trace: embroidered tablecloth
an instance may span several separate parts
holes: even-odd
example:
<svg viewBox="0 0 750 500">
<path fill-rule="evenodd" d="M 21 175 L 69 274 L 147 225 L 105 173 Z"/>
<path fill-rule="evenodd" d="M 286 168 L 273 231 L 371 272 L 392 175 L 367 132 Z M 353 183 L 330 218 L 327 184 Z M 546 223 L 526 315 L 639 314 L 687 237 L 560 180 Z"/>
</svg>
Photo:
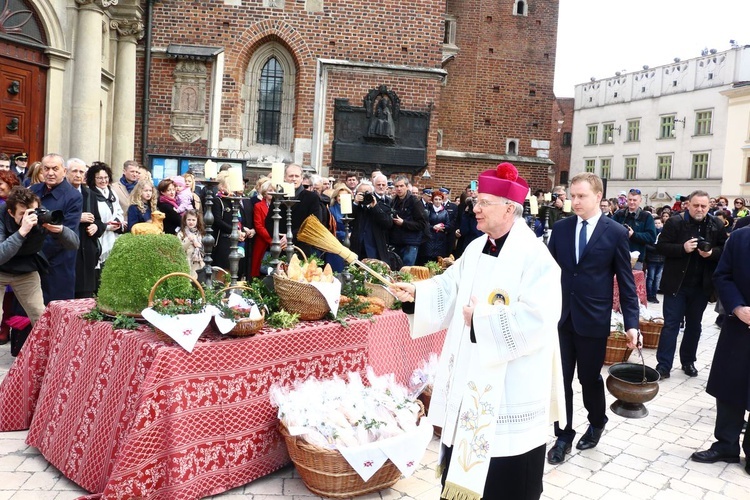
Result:
<svg viewBox="0 0 750 500">
<path fill-rule="evenodd" d="M 647 297 L 645 273 L 641 270 L 634 270 L 632 271 L 635 282 L 638 298 L 641 304 L 647 305 Z M 619 295 L 619 289 L 617 279 L 615 276 L 613 284 L 614 287 L 613 292 L 613 309 L 619 312 L 620 310 Z"/>
<path fill-rule="evenodd" d="M 104 498 L 195 499 L 216 494 L 252 481 L 289 463 L 287 451 L 277 428 L 276 410 L 269 404 L 268 389 L 275 381 L 291 382 L 313 376 L 323 378 L 353 370 L 362 371 L 369 362 L 377 374 L 393 372 L 401 383 L 433 352 L 440 352 L 444 333 L 411 341 L 404 313 L 390 311 L 374 319 L 350 319 L 348 329 L 332 322 L 304 322 L 292 330 L 266 330 L 252 338 L 230 339 L 210 333 L 200 340 L 191 355 L 174 344 L 159 341 L 148 326 L 137 330 L 113 330 L 110 323 L 85 321 L 80 317 L 94 305 L 91 299 L 50 303 L 0 387 L 0 431 L 29 428 L 27 443 L 40 449 L 47 460 L 80 486 Z"/>
</svg>

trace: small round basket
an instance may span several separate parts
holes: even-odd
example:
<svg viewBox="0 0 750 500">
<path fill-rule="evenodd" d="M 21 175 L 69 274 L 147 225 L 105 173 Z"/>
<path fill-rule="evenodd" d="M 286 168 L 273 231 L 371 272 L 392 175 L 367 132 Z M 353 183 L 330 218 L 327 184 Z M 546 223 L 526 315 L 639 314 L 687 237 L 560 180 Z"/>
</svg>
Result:
<svg viewBox="0 0 750 500">
<path fill-rule="evenodd" d="M 330 307 L 321 293 L 311 284 L 294 281 L 274 273 L 273 278 L 275 290 L 278 296 L 281 307 L 289 313 L 298 314 L 301 320 L 310 321 L 319 320 L 326 316 L 330 311 Z"/>
<path fill-rule="evenodd" d="M 203 288 L 198 281 L 187 273 L 178 272 L 174 272 L 163 276 L 156 281 L 152 287 L 148 299 L 148 306 L 153 307 L 154 303 L 155 293 L 159 285 L 168 279 L 175 277 L 183 277 L 189 279 L 191 283 L 200 293 L 202 299 L 205 303 L 205 293 Z M 164 332 L 154 326 L 157 337 L 161 340 L 167 342 L 173 342 L 173 339 Z"/>
<path fill-rule="evenodd" d="M 659 343 L 660 335 L 663 327 L 663 323 L 642 320 L 639 322 L 639 326 L 643 339 L 643 348 L 657 348 Z"/>
<path fill-rule="evenodd" d="M 254 335 L 264 327 L 265 311 L 261 311 L 261 319 L 242 318 L 238 319 L 234 328 L 226 334 L 233 337 L 248 337 Z M 241 285 L 225 287 L 221 292 L 222 294 L 231 290 L 251 290 L 249 287 Z"/>
<path fill-rule="evenodd" d="M 627 361 L 633 351 L 627 347 L 627 338 L 622 334 L 618 332 L 611 332 L 607 340 L 604 364 L 609 365 Z"/>
</svg>

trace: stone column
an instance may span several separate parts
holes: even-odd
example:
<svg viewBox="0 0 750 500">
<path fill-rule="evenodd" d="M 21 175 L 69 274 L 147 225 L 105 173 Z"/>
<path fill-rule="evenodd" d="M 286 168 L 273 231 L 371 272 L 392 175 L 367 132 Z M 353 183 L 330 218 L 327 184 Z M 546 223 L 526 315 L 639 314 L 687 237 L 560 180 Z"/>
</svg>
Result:
<svg viewBox="0 0 750 500">
<path fill-rule="evenodd" d="M 100 115 L 102 52 L 102 33 L 103 13 L 94 0 L 76 0 L 79 10 L 76 32 L 76 39 L 73 57 L 74 61 L 73 90 L 70 121 L 71 125 L 70 150 L 70 157 L 79 157 L 88 163 L 99 159 L 100 143 Z"/>
<path fill-rule="evenodd" d="M 116 178 L 121 175 L 123 162 L 134 158 L 135 136 L 136 94 L 136 50 L 137 40 L 144 36 L 144 28 L 142 22 L 135 20 L 113 20 L 110 26 L 118 32 L 117 58 L 115 74 L 113 122 L 112 126 L 111 161 L 111 166 Z"/>
</svg>

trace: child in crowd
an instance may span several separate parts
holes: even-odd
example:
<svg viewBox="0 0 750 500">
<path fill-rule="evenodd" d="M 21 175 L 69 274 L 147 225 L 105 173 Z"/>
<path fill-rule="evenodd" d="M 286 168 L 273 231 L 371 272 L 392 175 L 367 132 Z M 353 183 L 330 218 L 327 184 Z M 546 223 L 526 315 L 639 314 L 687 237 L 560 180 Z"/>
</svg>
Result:
<svg viewBox="0 0 750 500">
<path fill-rule="evenodd" d="M 205 229 L 202 215 L 197 211 L 193 209 L 189 209 L 183 213 L 180 229 L 177 234 L 181 241 L 191 270 L 190 274 L 195 278 L 201 279 L 203 277 L 204 259 L 205 254 L 202 240 L 205 233 Z"/>
<path fill-rule="evenodd" d="M 171 178 L 175 185 L 177 202 L 178 202 L 177 213 L 183 214 L 188 210 L 193 208 L 193 195 L 189 188 L 188 190 L 187 184 L 183 176 L 173 176 Z"/>
<path fill-rule="evenodd" d="M 128 224 L 125 232 L 130 232 L 132 225 L 142 222 L 149 222 L 151 219 L 151 213 L 156 210 L 156 197 L 154 197 L 154 187 L 150 179 L 141 179 L 132 190 L 131 197 L 131 204 L 128 209 L 127 218 Z"/>
</svg>

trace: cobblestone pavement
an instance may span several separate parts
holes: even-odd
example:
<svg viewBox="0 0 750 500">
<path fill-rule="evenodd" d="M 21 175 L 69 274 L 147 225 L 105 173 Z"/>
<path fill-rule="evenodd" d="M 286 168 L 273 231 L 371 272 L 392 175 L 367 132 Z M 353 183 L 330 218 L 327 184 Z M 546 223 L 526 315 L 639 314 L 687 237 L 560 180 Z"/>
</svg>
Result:
<svg viewBox="0 0 750 500">
<path fill-rule="evenodd" d="M 679 370 L 673 371 L 671 378 L 661 382 L 660 393 L 647 405 L 650 415 L 642 419 L 626 419 L 610 413 L 610 421 L 600 443 L 595 449 L 583 451 L 575 450 L 560 466 L 545 466 L 543 499 L 560 500 L 595 499 L 609 500 L 630 499 L 680 500 L 691 499 L 750 499 L 750 476 L 744 472 L 743 464 L 701 464 L 689 461 L 691 452 L 707 447 L 713 440 L 715 401 L 704 390 L 719 330 L 714 325 L 713 305 L 709 305 L 703 319 L 703 333 L 698 352 L 698 377 L 689 378 Z M 26 431 L 0 433 L 0 500 L 64 500 L 76 498 L 86 493 L 46 462 L 37 449 L 25 445 Z M 306 500 L 319 498 L 308 491 L 291 466 L 265 477 L 212 498 L 263 500 L 281 499 Z M 440 491 L 439 481 L 433 477 L 439 443 L 433 439 L 424 457 L 422 467 L 411 477 L 400 481 L 391 489 L 361 497 L 363 500 L 392 499 L 438 500 Z M 577 432 L 586 430 L 585 410 L 577 393 L 574 420 Z M 7 345 L 0 347 L 0 377 L 4 376 L 13 361 Z M 644 352 L 648 366 L 654 366 L 655 349 L 648 349 Z M 651 309 L 660 310 L 660 306 L 651 304 Z M 550 428 L 550 444 L 555 441 Z M 606 377 L 606 366 L 602 372 Z"/>
</svg>

